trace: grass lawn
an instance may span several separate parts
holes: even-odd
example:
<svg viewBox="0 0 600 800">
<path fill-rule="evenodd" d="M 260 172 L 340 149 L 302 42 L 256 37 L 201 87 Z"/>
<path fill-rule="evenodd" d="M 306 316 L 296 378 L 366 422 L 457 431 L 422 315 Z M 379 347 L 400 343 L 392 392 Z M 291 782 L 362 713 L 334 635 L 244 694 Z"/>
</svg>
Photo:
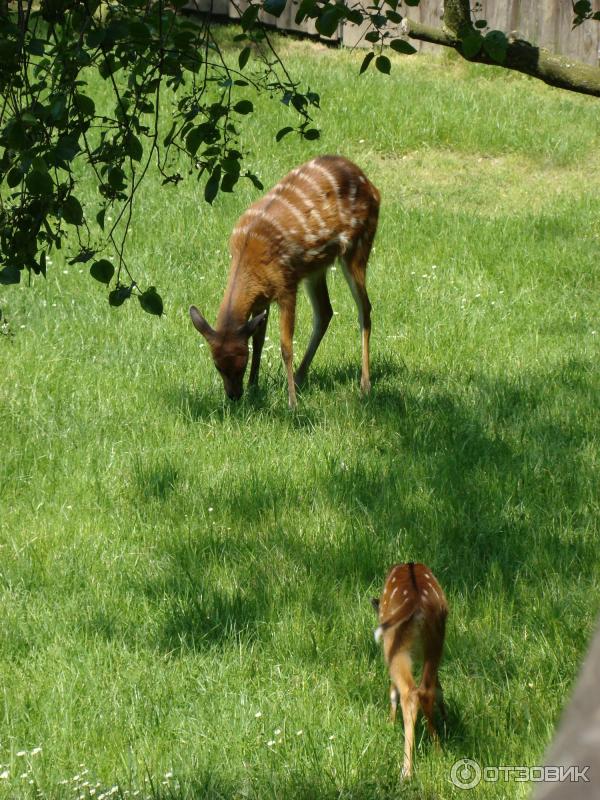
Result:
<svg viewBox="0 0 600 800">
<path fill-rule="evenodd" d="M 156 284 L 167 303 L 162 320 L 143 314 L 135 300 L 111 310 L 102 287 L 56 252 L 46 281 L 0 289 L 0 303 L 14 336 L 0 336 L 0 798 L 72 799 L 102 796 L 166 798 L 465 798 L 450 782 L 450 768 L 462 756 L 490 765 L 539 765 L 585 652 L 600 604 L 598 375 L 599 345 L 600 126 L 597 100 L 561 93 L 526 78 L 431 57 L 395 58 L 392 75 L 357 74 L 363 55 L 282 40 L 289 70 L 322 94 L 321 141 L 274 140 L 274 132 L 291 121 L 286 107 L 260 100 L 244 131 L 250 165 L 268 188 L 294 166 L 322 152 L 339 152 L 358 162 L 382 193 L 380 226 L 368 273 L 373 315 L 371 395 L 363 400 L 358 388 L 360 345 L 355 306 L 339 269 L 329 274 L 334 317 L 294 414 L 289 412 L 275 314 L 271 318 L 258 393 L 232 405 L 186 310 L 193 301 L 213 323 L 228 271 L 227 239 L 237 217 L 259 193 L 249 184 L 207 206 L 193 177 L 174 190 L 150 175 L 135 209 L 129 245 L 131 268 L 141 285 Z M 389 565 L 409 559 L 428 563 L 446 590 L 451 609 L 441 675 L 450 714 L 441 752 L 436 752 L 419 722 L 413 781 L 401 784 L 402 725 L 388 726 L 388 684 L 369 598 L 379 593 Z M 487 783 L 475 790 L 479 798 L 527 797 L 530 786 Z M 310 333 L 309 305 L 299 298 L 297 359 Z M 99 199 L 90 186 L 85 209 L 93 216 Z"/>
</svg>

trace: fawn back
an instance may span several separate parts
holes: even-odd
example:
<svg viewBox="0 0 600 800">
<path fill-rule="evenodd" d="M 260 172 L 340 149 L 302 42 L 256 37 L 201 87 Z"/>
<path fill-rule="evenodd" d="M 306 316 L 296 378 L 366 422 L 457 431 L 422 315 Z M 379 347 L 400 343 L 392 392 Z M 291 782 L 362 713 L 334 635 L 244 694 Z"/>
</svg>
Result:
<svg viewBox="0 0 600 800">
<path fill-rule="evenodd" d="M 402 709 L 405 732 L 405 741 L 403 774 L 407 777 L 412 774 L 412 756 L 415 720 L 420 706 L 425 716 L 429 731 L 437 745 L 439 741 L 435 729 L 433 715 L 436 699 L 444 716 L 445 711 L 438 671 L 443 649 L 448 605 L 442 588 L 429 568 L 423 564 L 410 562 L 393 566 L 387 576 L 381 598 L 372 602 L 379 614 L 379 625 L 375 632 L 376 641 L 383 639 L 384 655 L 391 679 L 390 696 L 391 707 L 390 718 L 394 723 L 399 699 Z M 412 672 L 413 657 L 419 649 L 423 653 L 423 671 L 419 687 L 415 683 Z"/>
</svg>

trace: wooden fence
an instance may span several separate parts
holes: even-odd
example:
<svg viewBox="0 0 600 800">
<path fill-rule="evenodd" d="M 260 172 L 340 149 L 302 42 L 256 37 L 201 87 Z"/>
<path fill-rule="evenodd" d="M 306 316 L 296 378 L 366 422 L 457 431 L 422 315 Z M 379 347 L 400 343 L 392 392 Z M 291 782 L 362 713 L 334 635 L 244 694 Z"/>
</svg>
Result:
<svg viewBox="0 0 600 800">
<path fill-rule="evenodd" d="M 600 35 L 600 22 L 590 21 L 572 30 L 573 11 L 570 0 L 481 0 L 482 9 L 476 16 L 481 19 L 486 19 L 490 28 L 508 32 L 517 31 L 522 39 L 592 65 L 599 65 Z M 299 0 L 290 0 L 279 19 L 263 13 L 262 18 L 265 22 L 281 29 L 316 34 L 312 20 L 297 26 L 294 20 Z M 411 17 L 425 23 L 438 26 L 441 20 L 442 0 L 422 0 L 418 7 L 405 9 Z M 339 41 L 348 46 L 361 45 L 362 30 L 351 24 L 345 24 L 327 41 Z M 238 17 L 238 9 L 244 9 L 247 4 L 244 0 L 233 3 L 229 0 L 212 0 L 213 13 L 234 19 Z M 211 8 L 211 0 L 190 0 L 188 7 L 205 12 Z M 412 41 L 413 46 L 422 51 L 440 50 L 436 46 Z M 593 0 L 594 10 L 600 10 L 600 0 Z"/>
</svg>

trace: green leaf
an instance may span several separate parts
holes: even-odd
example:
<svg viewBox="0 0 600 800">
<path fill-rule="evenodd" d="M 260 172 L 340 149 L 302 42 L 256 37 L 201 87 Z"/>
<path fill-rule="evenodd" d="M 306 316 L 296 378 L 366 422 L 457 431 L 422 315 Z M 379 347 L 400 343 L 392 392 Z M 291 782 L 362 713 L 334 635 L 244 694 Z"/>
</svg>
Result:
<svg viewBox="0 0 600 800">
<path fill-rule="evenodd" d="M 6 139 L 9 147 L 14 150 L 23 150 L 30 146 L 30 141 L 27 135 L 25 126 L 18 120 L 11 120 L 6 127 Z"/>
<path fill-rule="evenodd" d="M 253 184 L 257 189 L 262 191 L 264 188 L 263 184 L 257 176 L 251 173 L 246 173 L 244 177 L 247 177 Z"/>
<path fill-rule="evenodd" d="M 108 176 L 108 182 L 111 187 L 116 190 L 122 189 L 126 184 L 126 176 L 124 172 L 121 168 L 117 166 L 113 166 L 109 171 Z"/>
<path fill-rule="evenodd" d="M 43 40 L 34 38 L 29 41 L 26 48 L 29 53 L 33 55 L 40 56 L 44 55 L 44 44 L 45 44 Z"/>
<path fill-rule="evenodd" d="M 238 57 L 238 61 L 239 69 L 243 70 L 247 63 L 249 59 L 253 49 L 249 46 L 245 46 L 241 51 Z"/>
<path fill-rule="evenodd" d="M 55 96 L 52 102 L 50 109 L 50 115 L 52 119 L 56 121 L 60 119 L 63 115 L 65 111 L 66 107 L 67 98 L 64 94 L 60 94 Z"/>
<path fill-rule="evenodd" d="M 364 73 L 375 56 L 375 52 L 368 52 L 364 58 L 360 68 L 359 74 Z"/>
<path fill-rule="evenodd" d="M 32 170 L 43 172 L 48 172 L 48 166 L 45 161 L 41 156 L 37 156 L 32 159 L 31 166 Z"/>
<path fill-rule="evenodd" d="M 116 72 L 119 67 L 113 55 L 109 53 L 100 63 L 98 67 L 98 71 L 101 77 L 106 80 L 115 72 Z"/>
<path fill-rule="evenodd" d="M 223 192 L 232 192 L 235 186 L 239 179 L 239 172 L 231 172 L 224 175 L 220 187 Z"/>
<path fill-rule="evenodd" d="M 389 46 L 396 52 L 408 55 L 411 55 L 417 52 L 415 48 L 407 41 L 404 39 L 399 38 L 391 41 Z"/>
<path fill-rule="evenodd" d="M 110 292 L 108 298 L 110 306 L 115 307 L 121 306 L 127 298 L 128 299 L 131 295 L 133 286 L 128 286 L 118 285 L 115 289 Z"/>
<path fill-rule="evenodd" d="M 186 137 L 186 150 L 194 157 L 200 145 L 204 140 L 204 136 L 200 126 L 192 128 L 189 132 Z"/>
<path fill-rule="evenodd" d="M 36 171 L 31 171 L 27 176 L 26 181 L 26 185 L 31 194 L 49 197 L 53 194 L 54 188 L 54 184 L 50 175 L 47 173 Z"/>
<path fill-rule="evenodd" d="M 464 34 L 461 40 L 461 47 L 463 56 L 468 59 L 472 58 L 480 52 L 483 43 L 483 39 L 479 31 L 471 30 Z"/>
<path fill-rule="evenodd" d="M 142 308 L 147 313 L 159 316 L 163 315 L 163 301 L 161 297 L 157 292 L 155 287 L 152 286 L 138 296 L 139 301 Z"/>
<path fill-rule="evenodd" d="M 574 4 L 573 9 L 577 15 L 583 16 L 591 11 L 591 3 L 587 0 L 579 0 Z"/>
<path fill-rule="evenodd" d="M 313 128 L 302 132 L 303 137 L 308 140 L 315 140 L 320 138 L 320 133 L 318 129 Z"/>
<path fill-rule="evenodd" d="M 404 0 L 405 4 L 408 6 L 415 7 L 419 5 L 420 0 Z"/>
<path fill-rule="evenodd" d="M 87 34 L 86 41 L 87 46 L 91 49 L 95 49 L 104 41 L 106 34 L 104 29 L 100 27 L 96 27 Z"/>
<path fill-rule="evenodd" d="M 90 268 L 90 274 L 95 280 L 108 285 L 113 277 L 115 271 L 112 263 L 106 259 L 101 259 L 94 262 Z"/>
<path fill-rule="evenodd" d="M 74 104 L 78 111 L 85 116 L 93 117 L 95 114 L 95 105 L 93 100 L 87 96 L 82 94 L 78 93 L 74 95 Z"/>
<path fill-rule="evenodd" d="M 151 32 L 149 26 L 141 21 L 135 19 L 129 22 L 128 29 L 129 37 L 138 45 L 144 46 L 149 44 L 151 40 Z"/>
<path fill-rule="evenodd" d="M 71 195 L 62 203 L 62 218 L 69 224 L 77 226 L 82 224 L 83 220 L 83 210 L 81 205 L 75 196 Z"/>
<path fill-rule="evenodd" d="M 317 0 L 301 0 L 298 10 L 296 14 L 295 19 L 296 24 L 300 25 L 306 17 L 310 17 L 314 16 L 314 11 L 317 4 Z"/>
<path fill-rule="evenodd" d="M 477 20 L 475 23 L 475 28 L 479 29 L 483 29 L 487 27 L 487 20 Z"/>
<path fill-rule="evenodd" d="M 277 142 L 281 141 L 286 135 L 294 131 L 293 127 L 288 126 L 281 129 L 277 132 L 276 137 L 275 137 Z"/>
<path fill-rule="evenodd" d="M 331 37 L 337 30 L 340 20 L 340 12 L 337 6 L 329 5 L 324 8 L 315 24 L 317 30 L 322 36 Z"/>
<path fill-rule="evenodd" d="M 401 24 L 403 16 L 395 11 L 386 10 L 386 16 L 389 21 L 395 24 Z"/>
<path fill-rule="evenodd" d="M 131 159 L 140 162 L 143 156 L 143 148 L 141 143 L 137 136 L 130 132 L 129 132 L 125 138 L 124 143 L 126 153 Z"/>
<path fill-rule="evenodd" d="M 288 0 L 264 0 L 263 5 L 263 11 L 276 17 L 278 17 L 281 15 L 285 8 Z"/>
<path fill-rule="evenodd" d="M 244 115 L 248 114 L 252 112 L 254 107 L 252 102 L 248 100 L 241 100 L 234 105 L 233 109 L 238 113 Z"/>
<path fill-rule="evenodd" d="M 379 41 L 380 39 L 380 34 L 377 30 L 372 30 L 367 33 L 365 37 L 365 40 L 371 43 L 375 43 Z"/>
<path fill-rule="evenodd" d="M 391 64 L 390 60 L 387 56 L 381 55 L 376 58 L 375 65 L 377 70 L 385 74 L 390 74 L 391 68 Z"/>
<path fill-rule="evenodd" d="M 240 18 L 240 24 L 243 30 L 245 31 L 253 27 L 258 17 L 259 10 L 258 6 L 254 5 L 249 5 L 246 9 L 242 14 Z"/>
<path fill-rule="evenodd" d="M 9 188 L 15 188 L 21 181 L 23 177 L 23 174 L 20 168 L 14 166 L 8 173 L 6 179 Z"/>
<path fill-rule="evenodd" d="M 206 184 L 204 194 L 205 199 L 210 205 L 213 202 L 218 192 L 221 175 L 221 167 L 217 165 Z"/>
<path fill-rule="evenodd" d="M 483 49 L 492 60 L 499 64 L 503 64 L 506 59 L 506 55 L 508 44 L 507 36 L 501 31 L 497 30 L 493 30 L 488 32 L 483 40 Z"/>
<path fill-rule="evenodd" d="M 69 162 L 76 156 L 80 149 L 77 139 L 73 136 L 63 136 L 58 140 L 54 149 L 54 156 L 60 160 Z"/>
<path fill-rule="evenodd" d="M 21 274 L 21 270 L 17 267 L 13 265 L 9 265 L 0 270 L 0 285 L 12 285 L 20 283 Z"/>
</svg>

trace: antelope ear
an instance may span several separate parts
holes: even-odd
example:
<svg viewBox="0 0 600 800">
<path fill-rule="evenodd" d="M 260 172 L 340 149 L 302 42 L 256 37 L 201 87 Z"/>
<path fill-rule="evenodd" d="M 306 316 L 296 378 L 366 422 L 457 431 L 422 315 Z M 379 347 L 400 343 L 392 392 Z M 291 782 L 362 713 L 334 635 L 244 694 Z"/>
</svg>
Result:
<svg viewBox="0 0 600 800">
<path fill-rule="evenodd" d="M 189 310 L 190 316 L 193 324 L 197 331 L 203 335 L 208 340 L 214 336 L 215 332 L 196 307 L 192 305 Z"/>
<path fill-rule="evenodd" d="M 247 336 L 248 338 L 254 334 L 258 330 L 261 325 L 266 324 L 268 313 L 268 309 L 265 310 L 253 317 L 241 327 L 240 332 Z"/>
<path fill-rule="evenodd" d="M 376 613 L 380 612 L 379 611 L 379 599 L 377 598 L 371 598 L 371 604 Z"/>
</svg>

